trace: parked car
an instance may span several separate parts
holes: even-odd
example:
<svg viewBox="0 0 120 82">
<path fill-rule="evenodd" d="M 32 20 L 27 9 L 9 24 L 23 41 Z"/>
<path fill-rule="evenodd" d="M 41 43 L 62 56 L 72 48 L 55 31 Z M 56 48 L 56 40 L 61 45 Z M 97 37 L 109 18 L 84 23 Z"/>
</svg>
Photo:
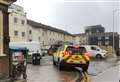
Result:
<svg viewBox="0 0 120 82">
<path fill-rule="evenodd" d="M 47 51 L 49 50 L 47 49 L 41 49 L 42 55 L 43 56 L 48 55 Z"/>
<path fill-rule="evenodd" d="M 94 45 L 81 45 L 86 48 L 87 51 L 90 55 L 90 57 L 95 57 L 99 59 L 104 58 L 108 57 L 107 56 L 107 51 L 102 49 L 98 46 Z"/>
<path fill-rule="evenodd" d="M 88 70 L 89 62 L 90 58 L 89 60 L 89 55 L 86 51 L 85 48 L 78 45 L 77 46 L 75 45 L 63 45 L 62 47 L 61 45 L 53 55 L 53 63 L 56 67 L 57 65 L 60 70 L 64 68 L 65 67 L 80 67 L 84 70 L 82 71 L 87 71 Z"/>
</svg>

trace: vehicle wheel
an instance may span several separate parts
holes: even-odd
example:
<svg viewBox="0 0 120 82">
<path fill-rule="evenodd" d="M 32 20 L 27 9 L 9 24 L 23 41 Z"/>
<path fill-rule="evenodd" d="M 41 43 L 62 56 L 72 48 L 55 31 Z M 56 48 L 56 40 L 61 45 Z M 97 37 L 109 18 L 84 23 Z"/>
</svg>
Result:
<svg viewBox="0 0 120 82">
<path fill-rule="evenodd" d="M 54 59 L 54 55 L 53 57 L 53 65 L 56 66 L 56 63 Z"/>
<path fill-rule="evenodd" d="M 89 65 L 89 60 L 86 64 L 86 66 L 85 64 L 82 68 L 83 72 L 87 72 Z"/>
<path fill-rule="evenodd" d="M 97 54 L 96 57 L 98 59 L 102 59 L 102 58 L 101 54 Z"/>
<path fill-rule="evenodd" d="M 53 65 L 56 66 L 56 62 L 54 61 L 53 60 Z"/>
<path fill-rule="evenodd" d="M 27 79 L 27 75 L 25 74 L 23 74 L 23 79 Z"/>
<path fill-rule="evenodd" d="M 60 71 L 63 70 L 63 65 L 62 67 L 61 63 L 58 63 L 58 68 Z"/>
</svg>

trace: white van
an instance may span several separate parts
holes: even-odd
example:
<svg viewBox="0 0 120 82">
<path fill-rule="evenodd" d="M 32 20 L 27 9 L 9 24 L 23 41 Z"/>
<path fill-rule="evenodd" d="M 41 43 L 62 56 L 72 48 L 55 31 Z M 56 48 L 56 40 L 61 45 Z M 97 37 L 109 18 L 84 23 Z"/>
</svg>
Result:
<svg viewBox="0 0 120 82">
<path fill-rule="evenodd" d="M 102 58 L 106 58 L 107 56 L 107 51 L 102 49 L 98 46 L 94 45 L 81 45 L 86 48 L 87 51 L 90 55 L 90 57 Z"/>
<path fill-rule="evenodd" d="M 38 53 L 42 54 L 41 51 L 41 46 L 40 42 L 34 41 L 30 42 L 10 42 L 9 46 L 14 47 L 27 47 L 25 48 L 29 49 L 29 54 Z"/>
</svg>

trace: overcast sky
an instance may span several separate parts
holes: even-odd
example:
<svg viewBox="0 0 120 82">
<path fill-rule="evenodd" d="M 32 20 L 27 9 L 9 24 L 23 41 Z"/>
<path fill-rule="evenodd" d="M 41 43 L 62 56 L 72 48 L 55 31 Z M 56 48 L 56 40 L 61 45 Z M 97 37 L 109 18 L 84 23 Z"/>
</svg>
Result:
<svg viewBox="0 0 120 82">
<path fill-rule="evenodd" d="M 26 13 L 27 11 L 27 18 L 45 24 L 58 28 L 66 30 L 71 33 L 83 33 L 84 31 L 84 27 L 87 26 L 100 24 L 104 26 L 102 27 L 105 27 L 106 31 L 113 31 L 113 12 L 115 9 L 114 16 L 114 22 L 115 31 L 120 32 L 120 24 L 119 26 L 120 20 L 119 22 L 120 16 L 120 10 L 116 10 L 117 9 L 120 9 L 120 1 L 118 0 L 16 0 L 18 1 L 14 4 L 17 4 L 23 7 L 25 11 Z"/>
</svg>

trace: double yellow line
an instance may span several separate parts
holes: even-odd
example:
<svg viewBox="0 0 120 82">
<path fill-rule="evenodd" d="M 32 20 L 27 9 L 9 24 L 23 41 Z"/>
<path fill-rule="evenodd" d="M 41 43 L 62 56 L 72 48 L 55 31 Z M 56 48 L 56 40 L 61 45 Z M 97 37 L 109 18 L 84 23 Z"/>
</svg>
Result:
<svg viewBox="0 0 120 82">
<path fill-rule="evenodd" d="M 90 78 L 87 72 L 82 72 L 82 80 L 79 82 L 91 82 Z"/>
</svg>

